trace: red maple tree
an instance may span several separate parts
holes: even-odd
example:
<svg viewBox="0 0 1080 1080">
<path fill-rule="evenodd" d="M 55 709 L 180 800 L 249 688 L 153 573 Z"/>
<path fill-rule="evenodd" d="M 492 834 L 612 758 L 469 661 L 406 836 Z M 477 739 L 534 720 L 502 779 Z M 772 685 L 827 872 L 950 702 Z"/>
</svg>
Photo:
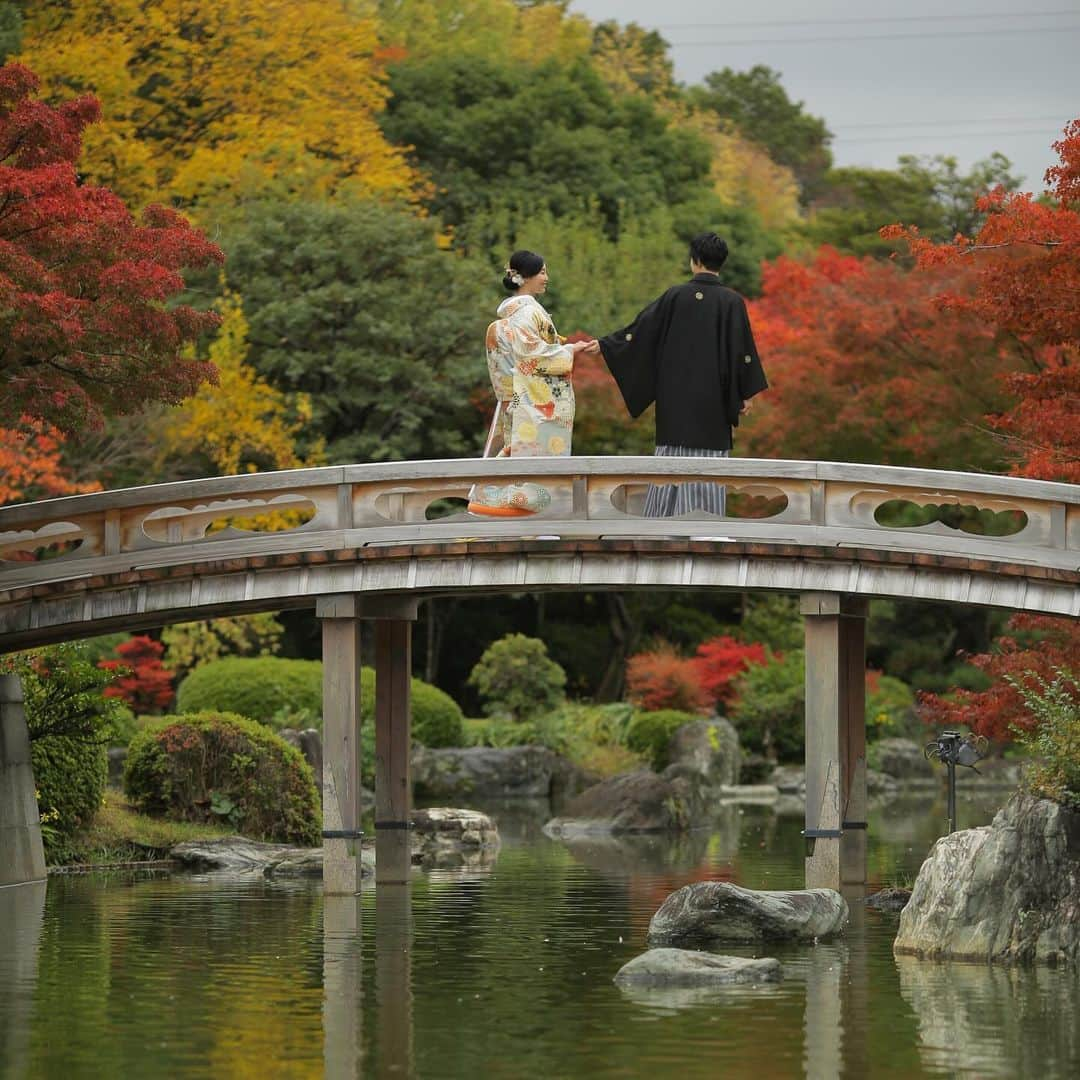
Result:
<svg viewBox="0 0 1080 1080">
<path fill-rule="evenodd" d="M 100 116 L 99 103 L 89 94 L 54 107 L 34 98 L 39 79 L 25 66 L 10 64 L 0 68 L 0 383 L 0 425 L 15 427 L 23 416 L 51 424 L 65 434 L 100 425 L 103 415 L 132 411 L 148 401 L 178 402 L 215 375 L 213 366 L 185 355 L 184 347 L 219 321 L 216 314 L 168 302 L 184 288 L 181 271 L 223 260 L 222 252 L 174 210 L 150 205 L 137 223 L 121 200 L 105 188 L 80 184 L 76 169 L 83 130 Z"/>
<path fill-rule="evenodd" d="M 964 272 L 965 288 L 941 291 L 935 301 L 943 312 L 968 315 L 981 321 L 1000 343 L 1010 346 L 1026 359 L 1026 370 L 1009 374 L 1002 380 L 1012 399 L 1007 406 L 987 419 L 1013 450 L 1012 472 L 1032 478 L 1080 482 L 1080 120 L 1073 120 L 1054 147 L 1062 162 L 1047 171 L 1048 198 L 999 190 L 986 195 L 978 205 L 988 215 L 977 236 L 938 246 L 919 236 L 917 230 L 890 226 L 882 235 L 906 239 L 921 274 L 933 277 L 943 269 Z M 992 652 L 967 658 L 993 678 L 993 685 L 982 693 L 958 690 L 948 695 L 920 695 L 926 720 L 964 725 L 1000 743 L 1012 738 L 1012 726 L 1026 727 L 1032 721 L 1013 682 L 1031 686 L 1036 674 L 1049 682 L 1058 668 L 1080 673 L 1080 625 L 1075 620 L 1016 614 Z"/>
<path fill-rule="evenodd" d="M 760 642 L 743 643 L 728 635 L 722 635 L 700 643 L 692 662 L 702 689 L 711 702 L 731 705 L 736 697 L 735 679 L 752 665 L 766 663 L 770 657 L 766 649 Z"/>
<path fill-rule="evenodd" d="M 987 218 L 975 238 L 958 237 L 950 244 L 935 244 L 921 237 L 916 229 L 890 226 L 881 235 L 906 240 L 922 277 L 933 279 L 943 271 L 962 274 L 963 288 L 939 289 L 934 300 L 945 317 L 965 314 L 981 322 L 1000 347 L 1008 347 L 1024 359 L 1024 368 L 1008 374 L 1002 380 L 1012 400 L 988 420 L 1010 442 L 1014 455 L 1013 471 L 1027 477 L 1080 482 L 1080 118 L 1067 125 L 1062 139 L 1052 144 L 1062 163 L 1047 170 L 1048 198 L 1038 199 L 1033 193 L 1010 193 L 998 188 L 978 201 Z"/>
<path fill-rule="evenodd" d="M 73 481 L 62 461 L 63 436 L 57 429 L 43 421 L 24 416 L 17 427 L 9 428 L 0 427 L 0 504 L 81 493 L 99 489 L 97 484 L 80 484 Z"/>
<path fill-rule="evenodd" d="M 708 698 L 701 685 L 694 660 L 680 656 L 671 646 L 629 656 L 626 673 L 627 700 L 647 711 L 670 709 L 693 713 L 706 711 Z"/>
<path fill-rule="evenodd" d="M 118 645 L 115 650 L 118 659 L 106 659 L 97 663 L 103 670 L 119 672 L 121 676 L 102 691 L 104 696 L 121 698 L 139 714 L 156 713 L 167 707 L 173 698 L 172 673 L 163 666 L 161 658 L 165 647 L 159 642 L 144 635 L 136 635 Z"/>
<path fill-rule="evenodd" d="M 763 268 L 763 295 L 751 303 L 751 319 L 770 383 L 735 438 L 740 451 L 754 456 L 855 461 L 940 468 L 984 469 L 1000 467 L 1001 449 L 986 432 L 985 414 L 1002 410 L 1008 399 L 996 376 L 1021 370 L 1022 358 L 977 317 L 961 309 L 942 309 L 936 300 L 943 288 L 955 286 L 958 272 L 945 267 L 934 274 L 912 274 L 889 262 L 844 255 L 824 246 L 807 262 L 784 256 Z"/>
</svg>

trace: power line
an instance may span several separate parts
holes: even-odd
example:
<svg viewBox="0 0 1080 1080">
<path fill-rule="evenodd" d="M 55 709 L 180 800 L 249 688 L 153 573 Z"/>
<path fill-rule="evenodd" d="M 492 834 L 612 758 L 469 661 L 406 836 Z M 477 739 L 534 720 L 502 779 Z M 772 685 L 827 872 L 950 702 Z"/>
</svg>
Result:
<svg viewBox="0 0 1080 1080">
<path fill-rule="evenodd" d="M 1004 137 L 1028 135 L 1045 138 L 1047 134 L 1044 129 L 1036 128 L 1026 129 L 946 133 L 903 132 L 892 136 L 836 136 L 833 141 L 848 143 L 883 142 L 895 143 L 904 141 L 934 139 L 944 139 L 953 140 L 977 138 L 983 138 L 992 140 Z"/>
<path fill-rule="evenodd" d="M 986 36 L 1061 33 L 1074 33 L 1080 30 L 1080 26 L 1057 27 L 977 30 L 949 32 L 931 31 L 916 33 L 888 34 L 858 34 L 835 36 L 737 39 L 733 40 L 669 42 L 670 48 L 699 47 L 731 47 L 749 45 L 802 45 L 833 42 L 876 40 L 905 40 L 924 39 L 930 37 L 939 39 Z"/>
<path fill-rule="evenodd" d="M 1019 116 L 994 118 L 968 117 L 955 120 L 932 120 L 926 119 L 910 121 L 885 121 L 840 123 L 829 126 L 841 129 L 866 128 L 928 127 L 959 126 L 967 126 L 973 124 L 1052 123 L 1063 122 L 1061 116 L 1071 111 L 1067 109 L 1061 114 L 1032 117 Z"/>
<path fill-rule="evenodd" d="M 1069 9 L 1040 12 L 1004 12 L 991 14 L 983 12 L 954 15 L 936 14 L 897 16 L 878 16 L 797 20 L 781 19 L 725 22 L 699 22 L 658 24 L 652 29 L 733 29 L 757 27 L 803 26 L 945 21 L 960 21 L 974 19 L 1022 19 L 1060 17 L 1076 17 L 1080 12 L 1073 8 Z"/>
</svg>

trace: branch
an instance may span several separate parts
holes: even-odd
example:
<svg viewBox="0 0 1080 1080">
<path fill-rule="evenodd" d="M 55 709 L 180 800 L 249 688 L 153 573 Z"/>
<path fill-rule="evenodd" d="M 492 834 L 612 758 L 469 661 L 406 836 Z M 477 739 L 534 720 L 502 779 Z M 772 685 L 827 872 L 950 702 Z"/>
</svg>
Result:
<svg viewBox="0 0 1080 1080">
<path fill-rule="evenodd" d="M 1018 244 L 1048 248 L 1052 248 L 1063 245 L 1066 241 L 1056 240 L 1041 241 L 1024 239 L 1018 239 L 995 244 L 975 244 L 964 249 L 960 254 L 965 255 L 979 251 L 995 250 L 1009 247 Z"/>
</svg>

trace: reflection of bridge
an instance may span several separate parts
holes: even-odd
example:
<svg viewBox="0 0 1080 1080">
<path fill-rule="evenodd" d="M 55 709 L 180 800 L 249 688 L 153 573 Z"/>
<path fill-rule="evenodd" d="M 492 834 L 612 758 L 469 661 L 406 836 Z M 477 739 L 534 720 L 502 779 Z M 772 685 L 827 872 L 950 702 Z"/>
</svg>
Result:
<svg viewBox="0 0 1080 1080">
<path fill-rule="evenodd" d="M 864 630 L 867 597 L 899 597 L 1080 616 L 1080 488 L 1037 481 L 885 467 L 743 459 L 533 458 L 373 464 L 201 480 L 67 498 L 0 509 L 0 652 L 118 629 L 129 630 L 224 614 L 313 606 L 323 621 L 326 883 L 331 892 L 352 892 L 358 884 L 359 627 L 374 620 L 376 640 L 376 815 L 380 879 L 400 878 L 407 855 L 410 634 L 419 599 L 439 594 L 582 589 L 753 589 L 800 593 L 807 625 L 807 876 L 817 884 L 862 879 L 865 873 Z M 767 517 L 645 520 L 638 515 L 647 483 L 717 479 Z M 553 497 L 542 518 L 489 521 L 458 515 L 426 519 L 432 508 L 451 509 L 475 481 L 542 483 Z M 37 852 L 17 859 L 13 881 L 39 876 L 40 852 L 36 821 L 0 803 L 0 868 L 13 850 Z M 1 686 L 0 775 L 32 784 L 22 750 L 26 734 L 12 679 Z M 974 507 L 996 537 L 958 531 L 939 522 L 908 528 L 887 524 L 900 504 Z"/>
</svg>

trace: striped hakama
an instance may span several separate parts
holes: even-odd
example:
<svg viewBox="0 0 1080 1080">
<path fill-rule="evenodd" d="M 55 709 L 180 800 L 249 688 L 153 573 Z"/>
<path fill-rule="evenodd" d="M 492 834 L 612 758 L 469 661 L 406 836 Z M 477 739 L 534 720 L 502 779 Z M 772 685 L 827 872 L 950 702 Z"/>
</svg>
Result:
<svg viewBox="0 0 1080 1080">
<path fill-rule="evenodd" d="M 711 481 L 694 481 L 674 484 L 650 485 L 647 492 L 643 514 L 647 517 L 669 517 L 692 513 L 705 513 L 724 516 L 726 507 L 726 490 L 723 484 Z M 655 456 L 721 458 L 730 457 L 730 450 L 697 449 L 678 446 L 656 446 Z"/>
</svg>

